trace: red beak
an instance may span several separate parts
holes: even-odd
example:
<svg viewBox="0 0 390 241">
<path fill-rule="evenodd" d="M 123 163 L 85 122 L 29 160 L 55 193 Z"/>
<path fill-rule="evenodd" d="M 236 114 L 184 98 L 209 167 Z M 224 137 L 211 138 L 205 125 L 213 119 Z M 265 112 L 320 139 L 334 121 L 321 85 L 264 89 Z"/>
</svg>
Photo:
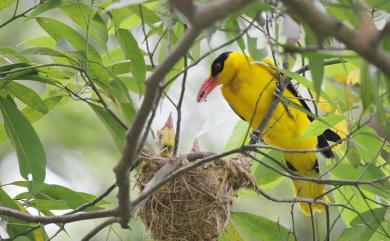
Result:
<svg viewBox="0 0 390 241">
<path fill-rule="evenodd" d="M 168 118 L 164 126 L 163 127 L 164 129 L 165 127 L 169 129 L 173 129 L 173 122 L 172 113 L 170 113 Z"/>
<path fill-rule="evenodd" d="M 191 152 L 200 152 L 200 147 L 198 141 L 198 140 L 195 136 L 195 139 L 194 139 L 192 147 Z"/>
<path fill-rule="evenodd" d="M 209 78 L 205 80 L 200 88 L 200 89 L 197 96 L 197 102 L 206 101 L 206 97 L 210 94 L 217 85 L 217 81 L 216 77 L 209 77 Z"/>
</svg>

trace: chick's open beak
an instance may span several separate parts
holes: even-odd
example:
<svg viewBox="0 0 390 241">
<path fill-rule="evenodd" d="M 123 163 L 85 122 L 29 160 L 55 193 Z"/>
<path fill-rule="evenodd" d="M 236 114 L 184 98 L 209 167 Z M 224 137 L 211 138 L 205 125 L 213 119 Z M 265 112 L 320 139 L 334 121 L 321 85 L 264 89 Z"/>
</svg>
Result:
<svg viewBox="0 0 390 241">
<path fill-rule="evenodd" d="M 217 85 L 217 81 L 216 77 L 209 77 L 209 78 L 205 80 L 200 88 L 200 89 L 197 95 L 197 102 L 206 101 L 206 97 L 210 94 Z"/>
</svg>

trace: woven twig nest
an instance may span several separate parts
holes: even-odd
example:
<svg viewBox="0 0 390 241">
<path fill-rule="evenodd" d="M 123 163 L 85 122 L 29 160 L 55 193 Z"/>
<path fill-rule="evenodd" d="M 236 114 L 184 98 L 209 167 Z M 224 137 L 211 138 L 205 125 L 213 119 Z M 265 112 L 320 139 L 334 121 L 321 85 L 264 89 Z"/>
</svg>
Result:
<svg viewBox="0 0 390 241">
<path fill-rule="evenodd" d="M 185 241 L 216 240 L 224 228 L 230 215 L 233 198 L 237 189 L 247 187 L 252 189 L 254 182 L 250 170 L 250 162 L 242 156 L 228 159 L 221 159 L 210 162 L 200 167 L 196 168 L 166 184 L 152 195 L 139 210 L 138 215 L 139 216 L 154 240 L 167 241 Z M 142 166 L 139 173 L 137 184 L 141 191 L 154 175 L 168 160 L 164 158 L 157 156 L 149 151 L 142 154 Z M 188 160 L 181 158 L 173 158 L 178 164 L 176 169 L 189 164 Z"/>
</svg>

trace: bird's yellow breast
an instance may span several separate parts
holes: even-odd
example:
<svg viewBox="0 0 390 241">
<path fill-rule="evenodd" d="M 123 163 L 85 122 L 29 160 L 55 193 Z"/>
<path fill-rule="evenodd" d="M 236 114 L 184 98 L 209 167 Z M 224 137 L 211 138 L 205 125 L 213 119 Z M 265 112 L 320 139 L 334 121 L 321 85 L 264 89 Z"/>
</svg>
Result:
<svg viewBox="0 0 390 241">
<path fill-rule="evenodd" d="M 245 119 L 251 125 L 252 129 L 256 129 L 264 118 L 274 98 L 274 92 L 276 87 L 277 81 L 272 71 L 261 65 L 254 63 L 245 64 L 236 69 L 234 76 L 230 81 L 225 81 L 221 89 L 224 97 L 236 113 Z M 286 107 L 279 103 L 272 116 L 262 133 L 262 135 L 268 144 L 288 149 L 315 149 L 317 144 L 317 138 L 314 137 L 302 139 L 299 138 L 306 130 L 310 123 L 305 113 L 292 107 Z M 305 159 L 311 159 L 312 161 L 306 162 L 302 162 L 302 153 L 285 153 L 285 158 L 290 161 L 296 166 L 304 165 L 299 169 L 306 169 L 311 168 L 316 158 L 314 153 L 305 154 Z M 282 94 L 298 105 L 302 104 L 287 90 Z"/>
</svg>

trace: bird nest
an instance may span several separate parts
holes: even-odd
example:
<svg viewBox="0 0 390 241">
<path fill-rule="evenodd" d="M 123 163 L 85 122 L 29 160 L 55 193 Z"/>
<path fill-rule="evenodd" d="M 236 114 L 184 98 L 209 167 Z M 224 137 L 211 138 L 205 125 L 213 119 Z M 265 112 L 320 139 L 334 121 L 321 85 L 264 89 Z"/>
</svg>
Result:
<svg viewBox="0 0 390 241">
<path fill-rule="evenodd" d="M 232 201 L 237 190 L 241 188 L 252 188 L 254 185 L 254 180 L 250 170 L 250 162 L 242 156 L 232 158 L 216 160 L 194 169 L 181 176 L 174 179 L 163 186 L 157 191 L 153 193 L 140 209 L 138 215 L 144 224 L 154 240 L 186 241 L 201 240 L 208 241 L 217 240 L 219 235 L 223 230 L 231 213 Z M 137 184 L 141 191 L 145 188 L 145 186 L 159 170 L 162 166 L 168 162 L 168 159 L 157 156 L 150 152 L 143 152 L 141 159 L 143 163 L 139 173 Z M 175 170 L 192 163 L 185 158 L 174 157 L 169 159 L 175 161 L 177 165 Z"/>
</svg>

